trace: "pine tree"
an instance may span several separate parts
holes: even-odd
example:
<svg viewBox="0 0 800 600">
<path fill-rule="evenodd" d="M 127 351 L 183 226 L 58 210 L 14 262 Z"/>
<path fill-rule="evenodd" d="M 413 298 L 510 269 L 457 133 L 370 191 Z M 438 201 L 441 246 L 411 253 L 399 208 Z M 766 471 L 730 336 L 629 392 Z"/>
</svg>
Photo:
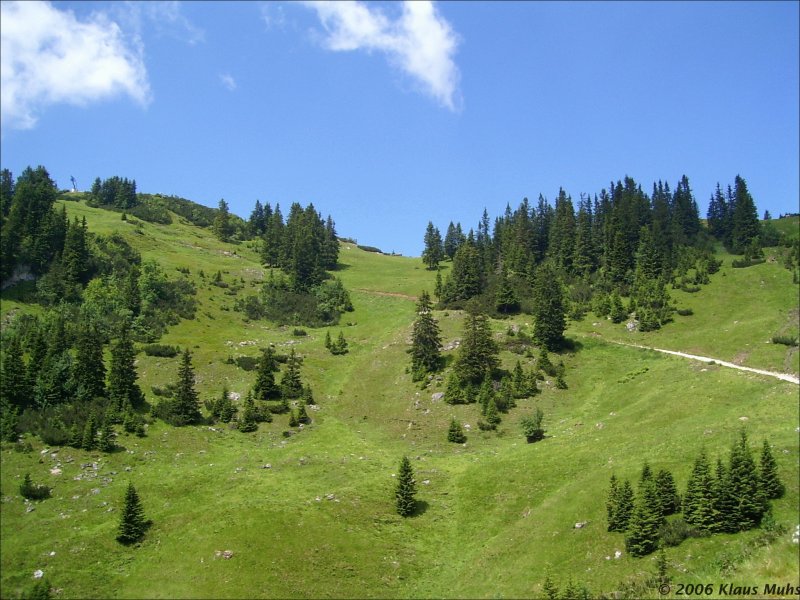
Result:
<svg viewBox="0 0 800 600">
<path fill-rule="evenodd" d="M 656 475 L 654 480 L 659 497 L 662 513 L 665 516 L 677 513 L 680 509 L 681 502 L 674 479 L 671 473 L 665 469 L 660 469 Z"/>
<path fill-rule="evenodd" d="M 84 428 L 81 445 L 82 449 L 89 451 L 93 450 L 97 448 L 97 426 L 94 414 L 92 412 L 87 419 Z"/>
<path fill-rule="evenodd" d="M 688 482 L 683 502 L 684 520 L 689 524 L 706 531 L 714 531 L 719 527 L 720 517 L 715 506 L 714 482 L 712 478 L 706 452 L 702 449 L 695 461 L 692 473 Z"/>
<path fill-rule="evenodd" d="M 533 294 L 533 316 L 535 320 L 533 336 L 536 343 L 545 347 L 549 350 L 557 350 L 564 342 L 563 334 L 566 328 L 564 295 L 557 273 L 549 263 L 545 262 L 538 268 L 534 279 Z"/>
<path fill-rule="evenodd" d="M 100 429 L 97 447 L 100 451 L 108 453 L 113 452 L 116 447 L 115 440 L 116 436 L 111 421 L 107 418 L 103 425 Z"/>
<path fill-rule="evenodd" d="M 348 353 L 348 344 L 346 340 L 342 331 L 340 331 L 336 341 L 332 343 L 329 349 L 332 354 L 337 355 L 343 355 Z"/>
<path fill-rule="evenodd" d="M 311 420 L 307 412 L 305 404 L 301 402 L 298 407 L 297 420 L 299 424 L 307 425 L 311 423 Z"/>
<path fill-rule="evenodd" d="M 617 516 L 617 512 L 620 499 L 620 488 L 616 476 L 612 473 L 609 484 L 609 489 L 606 502 L 607 526 L 607 531 L 611 532 L 618 531 Z"/>
<path fill-rule="evenodd" d="M 281 391 L 275 381 L 274 373 L 279 370 L 273 346 L 270 346 L 263 350 L 258 362 L 256 380 L 253 390 L 254 395 L 256 399 L 265 401 L 280 397 Z"/>
<path fill-rule="evenodd" d="M 730 483 L 728 471 L 721 458 L 718 458 L 716 468 L 715 477 L 713 483 L 713 508 L 717 519 L 715 525 L 710 530 L 716 532 L 734 533 L 738 530 L 734 518 L 735 508 Z"/>
<path fill-rule="evenodd" d="M 735 181 L 735 204 L 732 216 L 732 248 L 735 253 L 742 254 L 745 250 L 760 233 L 760 225 L 757 210 L 753 199 L 748 190 L 744 179 L 737 174 Z"/>
<path fill-rule="evenodd" d="M 485 413 L 486 422 L 494 429 L 501 421 L 501 419 L 494 397 L 491 397 L 488 402 Z"/>
<path fill-rule="evenodd" d="M 441 367 L 442 361 L 440 349 L 441 341 L 438 324 L 432 313 L 433 306 L 428 292 L 423 289 L 417 304 L 417 317 L 412 329 L 411 361 L 412 381 L 422 380 L 426 374 L 438 371 Z"/>
<path fill-rule="evenodd" d="M 458 376 L 459 380 L 465 383 L 479 384 L 493 373 L 499 365 L 499 350 L 493 338 L 490 326 L 487 317 L 481 314 L 467 314 L 464 323 L 464 332 L 461 346 L 459 348 L 459 353 L 454 363 L 454 371 Z"/>
<path fill-rule="evenodd" d="M 212 224 L 212 230 L 215 236 L 223 242 L 227 242 L 233 234 L 234 230 L 233 222 L 232 224 L 227 202 L 223 199 L 221 199 L 218 205 L 218 209 Z"/>
<path fill-rule="evenodd" d="M 415 493 L 416 495 L 416 484 L 412 468 L 408 457 L 404 456 L 401 462 L 397 478 L 397 483 L 395 493 L 396 510 L 399 515 L 405 517 L 412 515 L 416 507 Z"/>
<path fill-rule="evenodd" d="M 326 349 L 331 350 L 332 346 L 332 342 L 330 334 L 330 331 L 326 331 L 326 335 L 324 343 Z"/>
<path fill-rule="evenodd" d="M 141 540 L 145 533 L 149 523 L 145 519 L 142 506 L 137 492 L 132 483 L 129 483 L 125 495 L 124 505 L 118 530 L 117 541 L 123 544 L 127 545 L 135 543 Z"/>
<path fill-rule="evenodd" d="M 658 545 L 658 532 L 663 520 L 660 502 L 655 484 L 652 480 L 647 480 L 642 483 L 628 527 L 625 543 L 627 552 L 634 556 L 643 556 L 654 551 Z"/>
<path fill-rule="evenodd" d="M 439 264 L 444 258 L 444 253 L 441 235 L 438 229 L 434 227 L 433 223 L 429 221 L 424 238 L 424 249 L 422 255 L 423 261 L 429 270 L 433 270 L 437 269 Z"/>
<path fill-rule="evenodd" d="M 135 365 L 135 352 L 132 340 L 130 338 L 130 330 L 128 324 L 124 324 L 121 330 L 117 342 L 112 346 L 108 386 L 108 394 L 113 406 L 118 410 L 128 401 L 134 408 L 140 406 L 143 402 L 143 396 L 139 387 L 136 383 L 137 377 Z"/>
<path fill-rule="evenodd" d="M 500 282 L 495 298 L 495 308 L 499 313 L 506 314 L 513 314 L 519 311 L 520 307 L 520 302 L 518 297 L 505 270 L 502 271 Z"/>
<path fill-rule="evenodd" d="M 765 439 L 763 443 L 760 459 L 759 479 L 762 492 L 767 499 L 776 499 L 782 497 L 785 491 L 785 486 L 780 480 L 778 474 L 777 464 L 772 454 L 769 442 Z"/>
<path fill-rule="evenodd" d="M 301 398 L 302 403 L 308 406 L 317 404 L 314 398 L 312 389 L 308 383 L 303 388 L 303 392 Z"/>
<path fill-rule="evenodd" d="M 640 477 L 640 483 L 647 481 L 651 481 L 653 478 L 652 469 L 646 460 L 643 465 L 642 471 Z"/>
<path fill-rule="evenodd" d="M 87 402 L 99 397 L 105 396 L 106 389 L 105 384 L 106 371 L 103 356 L 103 340 L 96 326 L 84 326 L 79 334 L 76 346 L 76 358 L 73 372 L 75 392 L 79 401 Z"/>
<path fill-rule="evenodd" d="M 616 531 L 624 531 L 628 529 L 630 521 L 634 508 L 634 493 L 630 481 L 626 479 L 621 486 L 619 494 L 619 500 L 616 511 L 616 523 L 617 527 Z"/>
<path fill-rule="evenodd" d="M 554 583 L 549 569 L 548 569 L 545 575 L 545 579 L 542 585 L 542 589 L 543 597 L 549 600 L 557 600 L 559 595 L 559 590 L 558 586 Z"/>
<path fill-rule="evenodd" d="M 767 501 L 763 494 L 760 486 L 759 475 L 748 444 L 746 432 L 741 430 L 739 438 L 731 450 L 728 472 L 730 489 L 734 505 L 734 515 L 733 520 L 739 532 L 758 526 L 767 507 Z"/>
<path fill-rule="evenodd" d="M 3 399 L 11 405 L 16 407 L 25 408 L 33 403 L 33 390 L 23 360 L 23 354 L 19 336 L 13 335 L 4 349 L 2 367 L 2 382 L 0 389 L 2 389 Z"/>
<path fill-rule="evenodd" d="M 299 369 L 299 359 L 296 354 L 293 347 L 287 362 L 287 367 L 283 374 L 280 385 L 281 397 L 287 399 L 299 398 L 302 394 L 303 389 Z"/>
<path fill-rule="evenodd" d="M 251 392 L 248 392 L 244 402 L 240 416 L 237 423 L 237 428 L 239 431 L 244 433 L 256 431 L 258 427 L 255 412 L 256 412 L 253 397 Z"/>
<path fill-rule="evenodd" d="M 453 418 L 450 423 L 447 438 L 449 442 L 460 444 L 466 442 L 466 437 L 460 424 Z"/>
<path fill-rule="evenodd" d="M 179 426 L 198 423 L 202 421 L 198 396 L 194 387 L 195 381 L 195 375 L 191 360 L 191 354 L 187 347 L 182 354 L 178 372 L 178 379 L 175 385 L 175 392 L 171 404 L 170 422 L 174 425 Z"/>
</svg>

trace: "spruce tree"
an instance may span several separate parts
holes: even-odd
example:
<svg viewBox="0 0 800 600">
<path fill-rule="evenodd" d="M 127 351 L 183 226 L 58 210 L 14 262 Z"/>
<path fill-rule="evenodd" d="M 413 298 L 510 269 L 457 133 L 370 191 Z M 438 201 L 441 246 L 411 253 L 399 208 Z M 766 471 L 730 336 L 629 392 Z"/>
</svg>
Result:
<svg viewBox="0 0 800 600">
<path fill-rule="evenodd" d="M 642 483 L 628 527 L 625 540 L 626 550 L 633 556 L 643 556 L 656 550 L 658 543 L 658 532 L 663 521 L 660 502 L 655 484 L 652 480 L 647 480 Z"/>
<path fill-rule="evenodd" d="M 417 304 L 417 318 L 412 327 L 411 363 L 412 381 L 422 380 L 427 374 L 438 371 L 441 367 L 442 359 L 440 350 L 441 340 L 438 324 L 432 313 L 433 307 L 428 291 L 423 290 Z"/>
<path fill-rule="evenodd" d="M 522 419 L 521 423 L 524 435 L 525 435 L 528 443 L 532 443 L 544 439 L 545 431 L 542 425 L 543 419 L 543 411 L 538 406 L 533 415 Z"/>
<path fill-rule="evenodd" d="M 148 524 L 145 519 L 142 506 L 137 492 L 132 483 L 129 483 L 125 494 L 124 505 L 118 530 L 117 541 L 123 544 L 127 545 L 135 543 L 141 540 L 146 531 Z"/>
<path fill-rule="evenodd" d="M 466 437 L 461 426 L 455 418 L 453 418 L 450 423 L 447 438 L 449 442 L 460 444 L 466 442 Z"/>
<path fill-rule="evenodd" d="M 95 417 L 93 413 L 91 413 L 85 422 L 81 444 L 81 448 L 85 450 L 90 451 L 97 448 L 97 426 Z"/>
<path fill-rule="evenodd" d="M 215 236 L 223 242 L 228 242 L 234 231 L 233 223 L 232 223 L 227 202 L 223 199 L 221 199 L 218 205 L 218 209 L 212 224 L 212 229 Z"/>
<path fill-rule="evenodd" d="M 412 468 L 408 457 L 404 456 L 401 462 L 397 478 L 397 482 L 395 492 L 395 498 L 396 510 L 399 515 L 405 517 L 412 515 L 416 507 L 416 502 L 415 498 L 416 490 L 416 484 Z"/>
<path fill-rule="evenodd" d="M 346 340 L 342 331 L 340 331 L 336 341 L 331 345 L 330 350 L 332 354 L 337 355 L 343 355 L 348 353 L 348 344 Z"/>
<path fill-rule="evenodd" d="M 762 450 L 760 458 L 759 479 L 762 492 L 767 499 L 776 499 L 782 497 L 785 491 L 785 486 L 780 480 L 778 475 L 777 464 L 772 454 L 769 442 L 765 439 L 763 443 Z"/>
<path fill-rule="evenodd" d="M 621 486 L 619 494 L 619 499 L 616 510 L 615 521 L 617 527 L 616 531 L 623 531 L 627 530 L 634 510 L 634 495 L 633 488 L 629 480 L 626 479 Z"/>
<path fill-rule="evenodd" d="M 689 524 L 706 531 L 714 531 L 719 527 L 720 517 L 715 506 L 714 484 L 705 450 L 701 450 L 695 461 L 692 473 L 688 482 L 683 501 L 684 520 Z"/>
<path fill-rule="evenodd" d="M 753 528 L 759 524 L 767 506 L 767 501 L 762 492 L 759 479 L 759 475 L 748 444 L 746 432 L 741 430 L 739 438 L 731 450 L 728 472 L 730 489 L 734 505 L 734 522 L 738 530 L 742 531 Z"/>
<path fill-rule="evenodd" d="M 735 178 L 735 203 L 732 216 L 732 239 L 733 251 L 738 254 L 743 254 L 745 250 L 760 233 L 760 225 L 757 210 L 753 199 L 748 190 L 745 180 L 737 174 Z"/>
<path fill-rule="evenodd" d="M 548 569 L 545 575 L 545 579 L 542 585 L 542 589 L 543 597 L 549 600 L 557 600 L 559 595 L 559 589 L 553 580 L 550 571 Z"/>
<path fill-rule="evenodd" d="M 2 390 L 4 400 L 13 406 L 23 408 L 32 404 L 33 400 L 33 390 L 23 360 L 23 354 L 19 336 L 13 335 L 3 351 L 2 376 L 2 382 L 0 386 Z"/>
<path fill-rule="evenodd" d="M 499 365 L 499 349 L 493 338 L 490 326 L 487 317 L 482 314 L 467 314 L 464 323 L 464 332 L 462 342 L 459 348 L 459 352 L 454 363 L 454 371 L 463 383 L 481 384 L 485 378 L 490 377 Z"/>
<path fill-rule="evenodd" d="M 300 359 L 296 354 L 294 348 L 292 348 L 287 363 L 286 369 L 283 374 L 280 385 L 281 397 L 285 399 L 290 399 L 299 398 L 302 394 L 303 389 L 300 375 L 299 366 Z"/>
<path fill-rule="evenodd" d="M 429 270 L 434 270 L 438 268 L 438 264 L 444 259 L 444 253 L 441 235 L 438 229 L 434 227 L 433 223 L 429 221 L 424 238 L 424 249 L 422 255 L 423 261 Z"/>
<path fill-rule="evenodd" d="M 307 412 L 305 404 L 301 402 L 299 405 L 297 415 L 297 422 L 300 424 L 306 425 L 311 423 L 311 420 Z"/>
<path fill-rule="evenodd" d="M 244 402 L 240 416 L 237 423 L 237 428 L 239 431 L 244 433 L 256 431 L 258 427 L 255 412 L 256 412 L 253 397 L 251 392 L 248 392 Z"/>
<path fill-rule="evenodd" d="M 656 475 L 654 480 L 659 497 L 662 513 L 665 516 L 679 512 L 681 502 L 674 479 L 671 473 L 665 469 L 660 469 Z"/>
<path fill-rule="evenodd" d="M 645 461 L 642 470 L 640 478 L 640 483 L 654 479 L 653 478 L 652 469 L 647 461 Z"/>
<path fill-rule="evenodd" d="M 608 532 L 618 531 L 617 518 L 617 512 L 620 499 L 620 488 L 616 476 L 612 473 L 609 484 L 609 489 L 606 501 L 607 527 Z"/>
<path fill-rule="evenodd" d="M 194 387 L 195 381 L 195 375 L 191 360 L 191 354 L 187 347 L 182 354 L 178 372 L 178 378 L 176 383 L 174 396 L 171 401 L 170 414 L 170 422 L 174 425 L 180 426 L 202 422 L 198 395 Z"/>
<path fill-rule="evenodd" d="M 278 371 L 277 361 L 275 357 L 274 347 L 270 346 L 263 350 L 258 362 L 256 380 L 253 390 L 254 395 L 256 399 L 265 401 L 280 397 L 280 389 L 275 381 L 274 373 Z"/>
<path fill-rule="evenodd" d="M 494 429 L 501 421 L 501 419 L 494 397 L 491 397 L 488 402 L 485 413 L 486 422 L 491 426 L 491 429 Z"/>
<path fill-rule="evenodd" d="M 73 373 L 76 396 L 79 401 L 88 402 L 96 398 L 105 396 L 106 389 L 105 384 L 106 371 L 103 358 L 103 340 L 97 328 L 86 324 L 79 333 L 76 348 L 76 358 Z"/>
<path fill-rule="evenodd" d="M 735 508 L 729 480 L 728 471 L 721 458 L 718 458 L 713 486 L 713 506 L 717 520 L 715 526 L 711 530 L 717 532 L 734 533 L 738 530 L 734 518 Z"/>
<path fill-rule="evenodd" d="M 112 346 L 108 386 L 108 396 L 116 410 L 120 410 L 127 400 L 134 407 L 140 406 L 144 400 L 140 387 L 136 384 L 137 376 L 135 365 L 135 351 L 130 335 L 129 326 L 126 322 L 121 329 L 117 342 Z"/>
</svg>

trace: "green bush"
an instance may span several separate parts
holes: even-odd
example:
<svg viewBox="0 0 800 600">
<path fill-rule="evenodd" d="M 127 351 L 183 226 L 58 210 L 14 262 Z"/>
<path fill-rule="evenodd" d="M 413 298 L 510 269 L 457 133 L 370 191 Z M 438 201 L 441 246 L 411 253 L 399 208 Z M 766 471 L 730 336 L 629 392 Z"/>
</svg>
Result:
<svg viewBox="0 0 800 600">
<path fill-rule="evenodd" d="M 708 535 L 707 533 L 686 523 L 683 518 L 679 518 L 666 522 L 659 528 L 659 536 L 664 546 L 672 547 L 677 546 L 684 540 L 691 537 L 704 537 Z"/>
<path fill-rule="evenodd" d="M 798 346 L 798 338 L 793 336 L 785 335 L 776 335 L 772 337 L 772 344 L 780 344 L 792 347 Z"/>
<path fill-rule="evenodd" d="M 50 488 L 44 485 L 34 484 L 31 479 L 29 473 L 26 473 L 23 482 L 20 486 L 20 494 L 25 498 L 31 500 L 42 500 L 50 497 L 51 493 Z"/>
<path fill-rule="evenodd" d="M 146 355 L 150 356 L 172 358 L 176 356 L 180 351 L 179 347 L 163 344 L 153 343 L 144 345 L 142 348 Z"/>
<path fill-rule="evenodd" d="M 690 316 L 694 314 L 692 309 L 691 308 L 688 308 L 684 309 L 677 309 L 677 314 L 681 316 Z"/>
</svg>

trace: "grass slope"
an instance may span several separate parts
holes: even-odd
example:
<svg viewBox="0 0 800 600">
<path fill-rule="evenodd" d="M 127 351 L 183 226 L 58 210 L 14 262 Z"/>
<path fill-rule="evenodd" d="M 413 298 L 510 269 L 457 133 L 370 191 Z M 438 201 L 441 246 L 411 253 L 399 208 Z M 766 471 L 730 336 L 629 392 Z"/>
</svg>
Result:
<svg viewBox="0 0 800 600">
<path fill-rule="evenodd" d="M 244 278 L 244 294 L 265 276 L 252 247 L 219 243 L 208 232 L 178 221 L 168 226 L 124 224 L 116 214 L 68 202 L 70 214 L 85 215 L 92 231 L 120 230 L 144 253 L 172 269 L 186 266 L 198 287 L 198 319 L 173 326 L 161 342 L 192 347 L 201 399 L 216 395 L 224 382 L 243 395 L 255 376 L 224 362 L 228 355 L 256 355 L 259 347 L 271 342 L 286 350 L 293 345 L 304 358 L 303 374 L 312 384 L 319 406 L 312 424 L 288 439 L 286 415 L 248 435 L 217 426 L 175 429 L 156 422 L 144 439 L 120 435 L 121 451 L 110 455 L 44 448 L 34 440 L 31 454 L 3 447 L 0 477 L 0 595 L 11 599 L 30 587 L 34 570 L 41 569 L 63 597 L 539 597 L 546 568 L 563 586 L 570 577 L 598 593 L 617 590 L 621 581 L 654 571 L 651 559 L 612 558 L 625 545 L 621 535 L 605 532 L 605 493 L 611 473 L 636 481 L 643 461 L 672 470 L 682 490 L 701 446 L 713 457 L 725 456 L 739 428 L 745 424 L 754 448 L 769 437 L 788 493 L 774 505 L 776 519 L 794 530 L 800 500 L 797 386 L 763 377 L 607 343 L 591 334 L 649 343 L 592 318 L 572 325 L 568 335 L 581 342 L 577 351 L 566 355 L 568 391 L 548 385 L 536 400 L 524 400 L 505 418 L 497 434 L 477 432 L 478 407 L 446 405 L 432 399 L 441 381 L 423 390 L 411 384 L 406 349 L 414 314 L 414 296 L 434 286 L 434 277 L 418 259 L 372 254 L 343 243 L 339 275 L 352 294 L 355 312 L 344 315 L 341 328 L 351 345 L 348 356 L 331 356 L 323 346 L 325 329 L 309 329 L 309 336 L 292 338 L 291 329 L 246 322 L 230 308 L 234 299 L 208 280 L 219 269 L 226 281 Z M 762 341 L 796 303 L 796 290 L 776 265 L 765 264 L 747 269 L 723 269 L 704 290 L 679 301 L 695 307 L 695 314 L 652 335 L 652 345 L 730 358 L 751 343 L 750 365 L 770 367 L 785 359 Z M 752 584 L 799 582 L 798 549 L 787 533 L 767 547 L 755 548 L 758 531 L 687 541 L 667 553 L 674 582 Z M 113 541 L 127 481 L 136 485 L 152 527 L 139 547 L 125 548 Z M 393 475 L 403 454 L 410 456 L 418 480 L 420 513 L 406 520 L 393 513 Z M 144 392 L 174 379 L 178 360 L 139 356 L 137 364 Z M 28 513 L 17 489 L 25 472 L 54 487 L 53 496 Z M 520 434 L 519 421 L 538 404 L 545 411 L 548 439 L 530 446 Z M 437 312 L 445 343 L 461 336 L 461 311 Z M 446 443 L 447 425 L 452 417 L 471 425 L 465 446 Z M 763 323 L 751 302 L 768 304 L 773 310 Z M 493 323 L 498 341 L 503 341 L 508 321 Z M 733 318 L 737 327 L 720 338 L 718 329 Z M 503 365 L 510 368 L 518 356 L 503 352 Z M 215 554 L 226 549 L 235 553 L 229 560 Z M 513 321 L 526 328 L 525 315 Z"/>
</svg>

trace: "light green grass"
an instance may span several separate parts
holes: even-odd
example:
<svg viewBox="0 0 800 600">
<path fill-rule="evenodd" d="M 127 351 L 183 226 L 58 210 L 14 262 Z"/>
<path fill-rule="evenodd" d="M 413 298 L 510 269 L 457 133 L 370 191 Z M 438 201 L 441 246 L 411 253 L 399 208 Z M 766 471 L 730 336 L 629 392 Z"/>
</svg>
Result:
<svg viewBox="0 0 800 600">
<path fill-rule="evenodd" d="M 800 500 L 797 385 L 609 343 L 589 335 L 595 329 L 606 337 L 631 339 L 605 322 L 595 327 L 591 316 L 567 332 L 581 347 L 565 356 L 567 391 L 548 385 L 536 400 L 522 400 L 494 433 L 477 432 L 478 408 L 433 402 L 432 393 L 444 390 L 441 381 L 420 390 L 406 373 L 408 340 L 414 316 L 414 296 L 433 287 L 436 278 L 418 259 L 376 255 L 343 243 L 339 275 L 351 291 L 355 312 L 343 315 L 341 328 L 351 347 L 346 356 L 332 356 L 323 345 L 326 328 L 307 328 L 309 336 L 293 338 L 290 330 L 261 322 L 243 323 L 241 314 L 221 309 L 234 300 L 198 277 L 199 269 L 245 278 L 247 292 L 263 271 L 252 248 L 219 243 L 207 232 L 175 221 L 171 227 L 144 225 L 140 234 L 124 230 L 142 252 L 163 262 L 168 270 L 187 265 L 198 288 L 198 319 L 173 326 L 161 342 L 192 347 L 201 399 L 217 394 L 223 382 L 244 395 L 255 376 L 223 362 L 229 354 L 257 355 L 258 347 L 273 342 L 286 352 L 292 344 L 304 358 L 302 370 L 320 405 L 311 425 L 287 440 L 285 414 L 246 436 L 223 426 L 174 429 L 159 422 L 149 427 L 148 438 L 119 437 L 124 451 L 108 455 L 62 448 L 53 459 L 37 442 L 29 455 L 4 447 L 0 475 L 0 595 L 12 599 L 31 584 L 33 571 L 41 568 L 63 598 L 104 597 L 536 597 L 548 567 L 563 586 L 570 577 L 600 594 L 614 591 L 620 581 L 654 571 L 652 559 L 613 558 L 614 550 L 624 550 L 623 536 L 605 532 L 605 495 L 610 475 L 637 480 L 642 461 L 671 470 L 683 490 L 696 454 L 703 446 L 712 458 L 725 456 L 740 426 L 745 425 L 754 448 L 769 437 L 788 493 L 774 504 L 776 519 L 793 529 L 800 520 L 797 507 Z M 675 322 L 651 337 L 655 346 L 712 354 L 718 348 L 729 354 L 758 341 L 757 331 L 780 325 L 780 314 L 797 305 L 779 267 L 769 264 L 715 275 L 711 285 L 680 302 L 697 302 L 690 326 Z M 686 583 L 798 581 L 798 549 L 787 536 L 738 560 L 735 572 L 723 576 L 717 566 L 721 556 L 751 546 L 758 532 L 688 541 L 668 552 L 673 580 Z M 136 484 L 152 526 L 140 547 L 124 548 L 113 541 L 127 481 Z M 413 460 L 423 512 L 403 520 L 393 512 L 393 475 L 404 453 Z M 143 390 L 174 380 L 178 360 L 139 356 L 137 365 Z M 27 514 L 17 488 L 25 472 L 54 487 L 54 496 Z M 518 422 L 538 404 L 544 411 L 548 438 L 538 444 L 525 444 Z M 91 231 L 110 231 L 125 226 L 116 214 L 68 202 L 70 214 L 86 214 Z M 721 313 L 726 302 L 741 316 L 743 336 L 712 340 L 715 330 L 732 317 Z M 461 336 L 461 311 L 437 312 L 445 343 Z M 470 425 L 466 446 L 445 442 L 451 417 Z M 737 305 L 759 301 L 774 307 L 772 321 L 758 322 L 755 311 Z M 492 324 L 499 342 L 510 322 L 531 323 L 528 316 Z M 91 470 L 80 465 L 98 461 L 96 478 L 75 480 Z M 751 352 L 749 360 L 779 361 L 781 356 Z M 518 356 L 503 352 L 503 367 L 511 368 Z M 214 554 L 226 549 L 235 553 L 229 561 Z M 49 474 L 60 463 L 61 475 Z"/>
</svg>

